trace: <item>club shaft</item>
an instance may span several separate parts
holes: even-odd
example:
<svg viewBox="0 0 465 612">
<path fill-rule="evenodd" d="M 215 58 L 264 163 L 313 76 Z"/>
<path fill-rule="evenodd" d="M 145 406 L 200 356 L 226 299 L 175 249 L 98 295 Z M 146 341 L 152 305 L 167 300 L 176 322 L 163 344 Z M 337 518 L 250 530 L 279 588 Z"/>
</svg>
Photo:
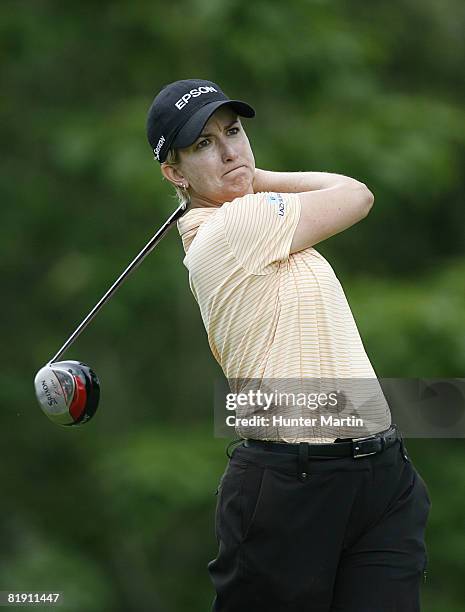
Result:
<svg viewBox="0 0 465 612">
<path fill-rule="evenodd" d="M 103 306 L 110 298 L 130 274 L 137 268 L 163 237 L 173 223 L 184 214 L 185 210 L 184 205 L 180 205 L 172 214 L 128 266 L 80 324 L 59 350 L 48 363 L 48 365 L 58 360 L 77 338 L 80 334 L 89 324 Z"/>
</svg>

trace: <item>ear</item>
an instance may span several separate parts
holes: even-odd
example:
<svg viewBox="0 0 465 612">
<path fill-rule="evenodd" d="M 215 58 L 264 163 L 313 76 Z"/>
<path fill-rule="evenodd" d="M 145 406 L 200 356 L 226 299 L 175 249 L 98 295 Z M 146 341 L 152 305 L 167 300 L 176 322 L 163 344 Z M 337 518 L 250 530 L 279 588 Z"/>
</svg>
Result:
<svg viewBox="0 0 465 612">
<path fill-rule="evenodd" d="M 184 185 L 188 183 L 181 171 L 176 167 L 166 163 L 161 163 L 161 171 L 165 179 L 166 179 L 170 182 L 178 187 L 182 187 Z"/>
</svg>

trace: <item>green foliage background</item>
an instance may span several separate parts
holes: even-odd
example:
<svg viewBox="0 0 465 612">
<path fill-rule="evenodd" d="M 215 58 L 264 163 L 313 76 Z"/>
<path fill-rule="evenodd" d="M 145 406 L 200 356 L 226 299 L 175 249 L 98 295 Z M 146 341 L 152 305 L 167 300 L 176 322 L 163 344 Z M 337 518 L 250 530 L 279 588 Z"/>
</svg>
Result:
<svg viewBox="0 0 465 612">
<path fill-rule="evenodd" d="M 205 612 L 214 597 L 205 566 L 217 554 L 213 526 L 216 486 L 226 464 L 225 441 L 213 437 L 212 403 L 214 382 L 223 374 L 211 355 L 198 309 L 189 290 L 180 239 L 174 228 L 65 356 L 91 363 L 103 383 L 99 413 L 87 427 L 71 431 L 51 426 L 36 404 L 32 382 L 37 369 L 48 360 L 174 208 L 173 194 L 161 177 L 145 139 L 145 116 L 153 97 L 163 84 L 182 78 L 206 78 L 219 82 L 228 94 L 250 101 L 259 112 L 247 125 L 258 167 L 274 170 L 316 170 L 347 174 L 367 183 L 375 195 L 375 206 L 366 220 L 317 247 L 335 269 L 345 289 L 366 348 L 379 377 L 460 377 L 464 375 L 465 242 L 464 185 L 465 115 L 464 109 L 465 5 L 459 0 L 379 0 L 375 4 L 357 0 L 290 0 L 285 3 L 264 0 L 100 1 L 6 0 L 0 4 L 0 132 L 3 146 L 0 170 L 2 298 L 1 439 L 0 590 L 63 590 L 67 610 L 80 612 L 177 611 Z M 425 612 L 458 612 L 465 609 L 463 573 L 465 561 L 463 440 L 411 440 L 406 441 L 415 465 L 427 482 L 433 503 L 428 529 L 429 577 L 422 594 Z"/>
</svg>

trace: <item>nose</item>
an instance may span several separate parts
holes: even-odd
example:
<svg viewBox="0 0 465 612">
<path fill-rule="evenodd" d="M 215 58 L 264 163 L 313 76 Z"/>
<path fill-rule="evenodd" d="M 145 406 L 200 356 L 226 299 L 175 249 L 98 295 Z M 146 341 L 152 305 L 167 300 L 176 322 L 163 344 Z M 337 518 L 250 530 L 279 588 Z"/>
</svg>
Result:
<svg viewBox="0 0 465 612">
<path fill-rule="evenodd" d="M 227 163 L 236 159 L 237 159 L 238 155 L 235 149 L 233 144 L 229 141 L 226 140 L 222 142 L 222 151 L 221 149 L 223 163 Z"/>
</svg>

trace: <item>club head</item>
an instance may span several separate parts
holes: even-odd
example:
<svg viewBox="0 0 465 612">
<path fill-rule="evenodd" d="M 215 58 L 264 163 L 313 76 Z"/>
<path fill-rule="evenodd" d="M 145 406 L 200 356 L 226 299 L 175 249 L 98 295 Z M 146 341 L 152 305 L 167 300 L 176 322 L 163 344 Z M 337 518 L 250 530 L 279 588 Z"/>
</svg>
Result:
<svg viewBox="0 0 465 612">
<path fill-rule="evenodd" d="M 100 383 L 94 371 L 87 365 L 81 362 L 70 360 L 50 363 L 40 369 L 37 374 L 34 381 L 35 391 L 40 407 L 50 420 L 57 424 L 64 426 L 70 426 L 81 425 L 88 422 L 96 412 L 100 395 Z"/>
</svg>

